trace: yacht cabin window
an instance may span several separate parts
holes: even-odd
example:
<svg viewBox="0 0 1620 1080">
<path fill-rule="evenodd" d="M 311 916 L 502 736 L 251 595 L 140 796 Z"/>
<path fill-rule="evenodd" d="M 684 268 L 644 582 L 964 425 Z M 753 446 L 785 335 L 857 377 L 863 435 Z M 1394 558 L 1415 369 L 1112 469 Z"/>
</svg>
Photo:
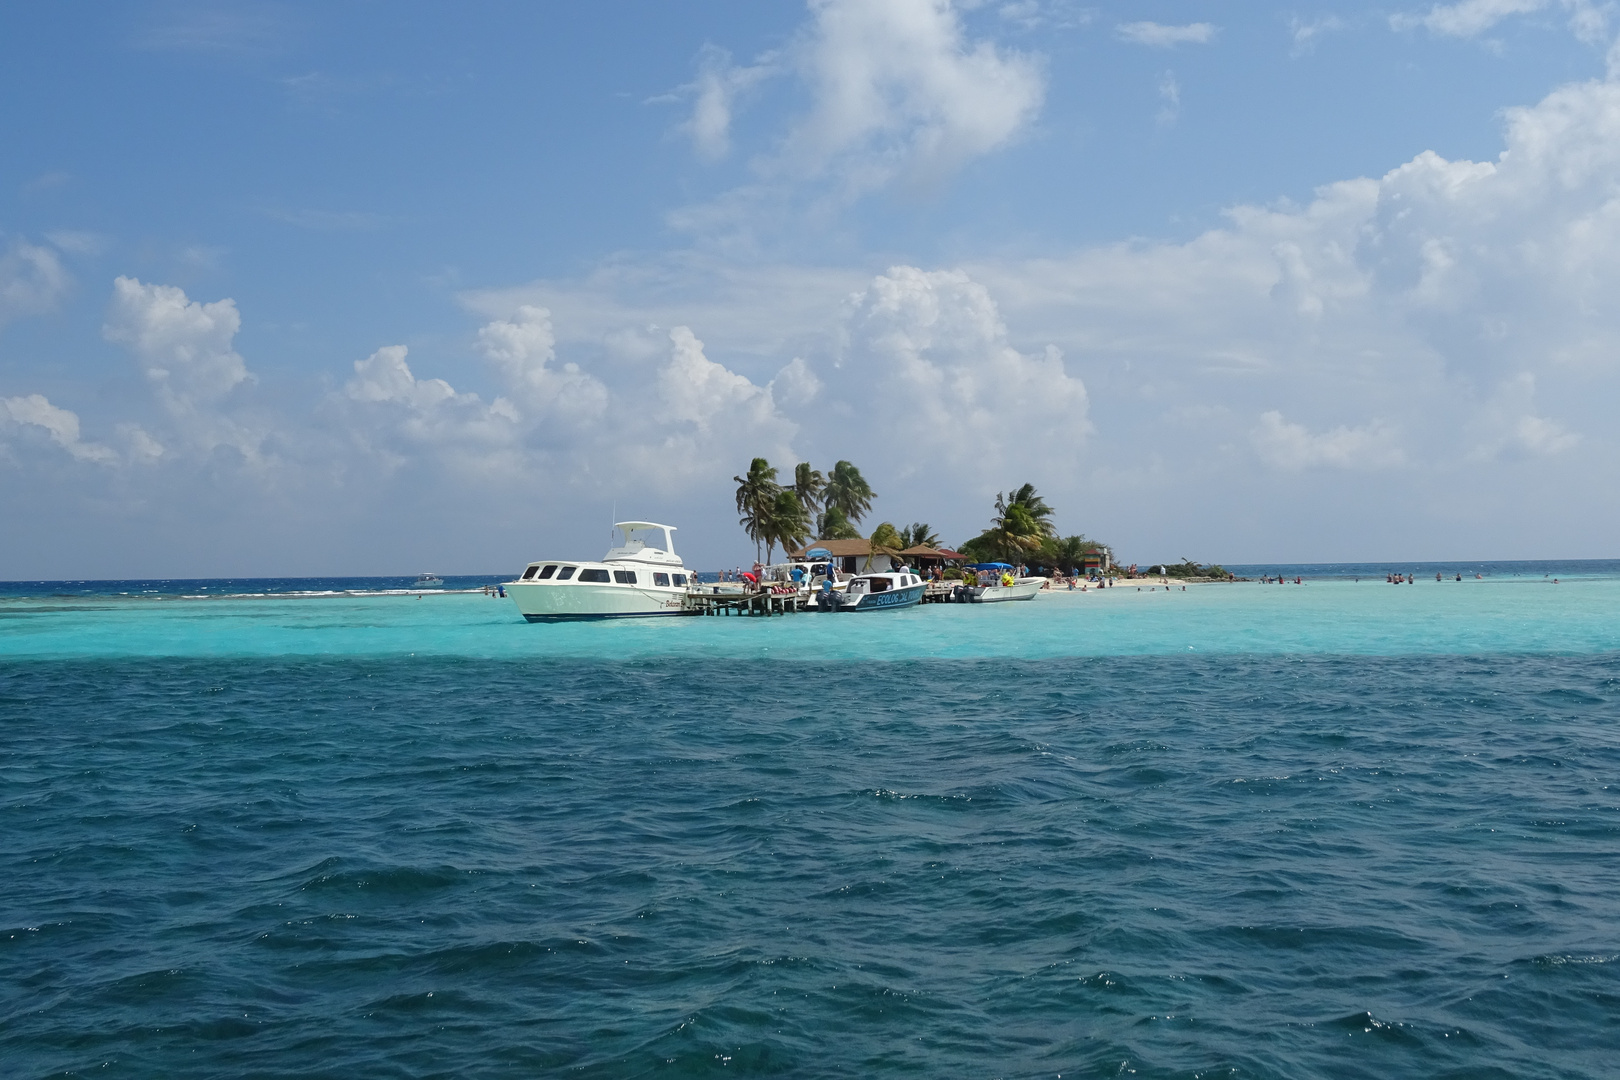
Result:
<svg viewBox="0 0 1620 1080">
<path fill-rule="evenodd" d="M 683 587 L 687 585 L 687 575 L 680 573 L 672 574 L 674 585 Z"/>
<path fill-rule="evenodd" d="M 637 576 L 635 571 L 616 570 L 612 572 L 615 582 L 622 584 L 628 584 L 633 585 L 637 584 Z"/>
<path fill-rule="evenodd" d="M 520 580 L 528 580 L 533 578 L 539 568 L 538 566 L 529 566 L 524 572 Z"/>
<path fill-rule="evenodd" d="M 557 570 L 557 564 L 551 564 L 544 567 L 537 576 L 536 580 L 550 579 Z"/>
<path fill-rule="evenodd" d="M 607 569 L 595 568 L 585 568 L 580 571 L 577 579 L 581 582 L 593 582 L 605 583 L 609 581 L 609 575 Z"/>
<path fill-rule="evenodd" d="M 568 580 L 572 578 L 577 568 L 572 566 L 564 566 L 557 575 L 557 580 L 561 581 Z"/>
<path fill-rule="evenodd" d="M 669 574 L 661 572 L 653 572 L 653 582 L 655 586 L 668 587 L 670 584 L 670 578 Z"/>
</svg>

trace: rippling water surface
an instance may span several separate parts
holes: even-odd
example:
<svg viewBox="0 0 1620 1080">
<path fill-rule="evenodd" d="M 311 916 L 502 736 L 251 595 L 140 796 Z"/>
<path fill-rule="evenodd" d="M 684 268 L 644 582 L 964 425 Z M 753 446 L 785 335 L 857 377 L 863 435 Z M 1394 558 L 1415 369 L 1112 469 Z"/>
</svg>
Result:
<svg viewBox="0 0 1620 1080">
<path fill-rule="evenodd" d="M 531 627 L 483 596 L 182 600 L 24 595 L 0 605 L 0 1058 L 5 1076 L 602 1076 L 689 1075 L 1554 1077 L 1614 1075 L 1620 1032 L 1620 582 L 1596 579 L 1568 587 L 1526 582 L 1241 586 L 1046 597 L 1033 604 L 872 615 Z"/>
</svg>

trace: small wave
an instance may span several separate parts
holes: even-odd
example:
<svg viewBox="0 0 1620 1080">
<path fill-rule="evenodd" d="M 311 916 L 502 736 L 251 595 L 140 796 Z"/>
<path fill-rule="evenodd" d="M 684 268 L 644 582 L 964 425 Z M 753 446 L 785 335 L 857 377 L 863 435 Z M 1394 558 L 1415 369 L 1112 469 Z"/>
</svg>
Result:
<svg viewBox="0 0 1620 1080">
<path fill-rule="evenodd" d="M 1529 963 L 1543 967 L 1556 967 L 1566 965 L 1596 965 L 1612 963 L 1620 959 L 1620 954 L 1588 954 L 1584 955 L 1568 954 L 1549 954 L 1532 958 Z"/>
<path fill-rule="evenodd" d="M 299 887 L 304 891 L 360 890 L 374 893 L 397 894 L 411 894 L 447 888 L 463 881 L 475 872 L 448 866 L 424 868 L 406 866 L 329 872 L 316 875 Z"/>
<path fill-rule="evenodd" d="M 1411 1025 L 1396 1021 L 1383 1021 L 1378 1019 L 1368 1010 L 1331 1020 L 1327 1026 L 1338 1028 L 1352 1034 L 1360 1033 L 1374 1035 L 1386 1041 L 1417 1045 L 1421 1042 Z"/>
</svg>

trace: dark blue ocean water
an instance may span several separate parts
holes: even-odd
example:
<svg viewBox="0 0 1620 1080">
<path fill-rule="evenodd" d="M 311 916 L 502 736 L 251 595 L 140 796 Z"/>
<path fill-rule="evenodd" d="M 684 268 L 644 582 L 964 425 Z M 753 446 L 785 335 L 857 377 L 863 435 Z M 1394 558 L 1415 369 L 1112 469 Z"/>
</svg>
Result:
<svg viewBox="0 0 1620 1080">
<path fill-rule="evenodd" d="M 1379 657 L 1257 655 L 858 663 L 794 659 L 129 658 L 0 660 L 0 1069 L 7 1077 L 340 1077 L 715 1076 L 1612 1077 L 1620 1050 L 1620 656 L 1527 654 Z"/>
</svg>

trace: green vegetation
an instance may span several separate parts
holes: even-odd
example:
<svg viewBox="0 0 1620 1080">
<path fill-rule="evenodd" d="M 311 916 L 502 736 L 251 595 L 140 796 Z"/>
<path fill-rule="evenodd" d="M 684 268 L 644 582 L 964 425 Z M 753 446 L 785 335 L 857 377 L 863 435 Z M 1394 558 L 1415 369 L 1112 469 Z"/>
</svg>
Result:
<svg viewBox="0 0 1620 1080">
<path fill-rule="evenodd" d="M 764 560 L 769 562 L 778 543 L 786 550 L 800 545 L 810 537 L 810 515 L 794 488 L 782 488 L 777 481 L 777 471 L 764 457 L 753 458 L 747 475 L 733 477 L 737 484 L 736 503 L 740 523 L 748 535 L 756 544 L 756 559 L 760 558 L 762 544 Z"/>
<path fill-rule="evenodd" d="M 991 528 L 963 544 L 960 550 L 977 562 L 996 561 L 1027 564 L 1074 573 L 1083 568 L 1085 556 L 1108 552 L 1108 546 L 1080 535 L 1059 538 L 1053 521 L 1054 511 L 1038 493 L 1032 484 L 1025 483 L 1007 495 L 998 493 Z"/>
<path fill-rule="evenodd" d="M 1011 497 L 998 493 L 996 500 L 996 514 L 989 529 L 965 543 L 960 550 L 981 562 L 990 561 L 1023 562 L 1035 557 L 1055 535 L 1056 531 L 1050 520 L 1053 511 L 1036 492 L 1033 485 L 1027 483 L 1013 491 Z"/>
<path fill-rule="evenodd" d="M 877 497 L 858 469 L 848 461 L 837 461 L 825 484 L 824 505 L 827 510 L 838 509 L 851 524 L 858 525 L 861 519 L 870 512 L 872 500 Z"/>
<path fill-rule="evenodd" d="M 940 538 L 927 523 L 914 523 L 908 527 L 899 530 L 900 549 L 904 550 L 913 547 L 927 547 L 938 548 L 942 542 Z"/>
<path fill-rule="evenodd" d="M 806 463 L 795 465 L 792 487 L 785 487 L 778 482 L 778 470 L 762 457 L 755 457 L 746 475 L 734 476 L 739 522 L 756 545 L 756 559 L 769 563 L 778 545 L 788 552 L 813 539 L 857 539 L 861 536 L 855 524 L 870 510 L 875 494 L 853 463 L 838 460 L 829 479 Z"/>
<path fill-rule="evenodd" d="M 901 534 L 890 522 L 883 522 L 874 529 L 869 541 L 871 554 L 888 553 L 896 553 L 904 547 Z"/>
<path fill-rule="evenodd" d="M 805 512 L 809 515 L 816 515 L 821 511 L 823 497 L 827 486 L 825 476 L 818 470 L 813 469 L 809 463 L 799 463 L 795 468 L 793 490 Z"/>
<path fill-rule="evenodd" d="M 776 498 L 780 490 L 777 480 L 777 471 L 764 457 L 755 457 L 745 476 L 733 476 L 737 484 L 736 503 L 740 523 L 749 537 L 756 543 L 756 561 L 761 556 L 760 548 L 768 531 Z"/>
<path fill-rule="evenodd" d="M 816 538 L 827 540 L 860 539 L 859 530 L 850 522 L 838 508 L 832 506 L 817 518 Z"/>
<path fill-rule="evenodd" d="M 766 562 L 771 563 L 774 546 L 779 543 L 786 552 L 802 546 L 810 537 L 810 524 L 809 515 L 793 489 L 782 489 L 777 494 L 772 504 L 770 520 L 764 535 L 766 546 Z"/>
<path fill-rule="evenodd" d="M 825 475 L 806 462 L 795 465 L 791 487 L 778 483 L 778 472 L 765 458 L 754 458 L 746 475 L 734 477 L 739 522 L 756 545 L 756 557 L 769 564 L 778 545 L 789 552 L 813 539 L 832 540 L 861 539 L 858 525 L 877 497 L 856 466 L 842 459 Z M 1079 534 L 1060 538 L 1053 522 L 1055 511 L 1029 482 L 998 495 L 990 528 L 959 546 L 973 561 L 1021 563 L 1072 574 L 1082 569 L 1088 556 L 1109 555 L 1108 546 Z M 873 528 L 869 542 L 872 553 L 894 553 L 914 547 L 940 547 L 943 541 L 927 522 L 915 522 L 901 529 L 886 521 Z M 1169 576 L 1182 578 L 1226 576 L 1223 568 L 1186 561 L 1166 568 Z"/>
</svg>

